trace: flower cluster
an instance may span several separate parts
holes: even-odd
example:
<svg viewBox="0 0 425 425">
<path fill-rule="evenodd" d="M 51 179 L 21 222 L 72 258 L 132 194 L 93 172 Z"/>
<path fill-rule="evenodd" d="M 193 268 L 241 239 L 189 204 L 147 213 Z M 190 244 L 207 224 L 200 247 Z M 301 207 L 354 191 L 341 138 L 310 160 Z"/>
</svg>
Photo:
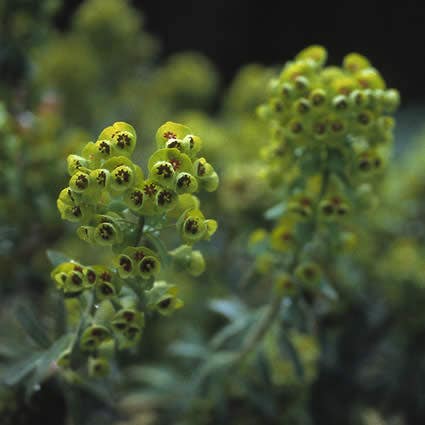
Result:
<svg viewBox="0 0 425 425">
<path fill-rule="evenodd" d="M 356 53 L 349 54 L 344 58 L 342 67 L 325 66 L 327 54 L 322 46 L 311 46 L 300 52 L 293 61 L 286 63 L 278 79 L 272 80 L 270 87 L 271 94 L 267 103 L 259 108 L 259 113 L 273 121 L 273 131 L 272 142 L 265 151 L 265 155 L 269 162 L 271 176 L 279 177 L 282 165 L 287 169 L 293 166 L 302 168 L 303 173 L 313 174 L 326 160 L 335 171 L 350 176 L 350 179 L 369 177 L 381 169 L 387 159 L 389 146 L 392 140 L 393 119 L 389 116 L 399 105 L 399 93 L 395 90 L 386 88 L 385 82 L 379 73 L 366 58 Z"/>
<path fill-rule="evenodd" d="M 391 150 L 394 122 L 391 116 L 399 104 L 399 93 L 395 90 L 386 88 L 385 82 L 379 73 L 366 58 L 356 53 L 345 55 L 342 67 L 325 66 L 327 52 L 322 46 L 310 46 L 299 53 L 294 60 L 287 63 L 278 77 L 272 80 L 269 88 L 270 94 L 268 101 L 258 109 L 259 114 L 269 122 L 271 130 L 271 143 L 262 150 L 267 165 L 264 173 L 279 195 L 279 203 L 267 212 L 268 218 L 277 219 L 277 224 L 271 232 L 256 232 L 253 236 L 254 253 L 263 253 L 259 257 L 260 268 L 269 269 L 275 267 L 276 273 L 275 284 L 281 294 L 292 295 L 297 292 L 294 288 L 301 288 L 305 292 L 317 287 L 324 282 L 323 263 L 331 248 L 338 250 L 352 245 L 355 235 L 347 231 L 347 218 L 354 215 L 353 211 L 361 212 L 375 202 L 374 190 Z"/>
<path fill-rule="evenodd" d="M 157 149 L 148 160 L 148 176 L 144 175 L 142 169 L 130 159 L 136 147 L 136 132 L 132 126 L 123 122 L 117 122 L 102 131 L 96 142 L 89 142 L 83 149 L 81 155 L 69 155 L 67 162 L 70 176 L 69 185 L 60 192 L 57 205 L 63 219 L 80 224 L 76 232 L 82 240 L 94 245 L 112 247 L 114 257 L 110 265 L 85 265 L 73 260 L 60 263 L 52 272 L 52 277 L 58 288 L 68 297 L 78 297 L 88 293 L 92 297 L 93 307 L 92 313 L 82 326 L 79 349 L 90 354 L 89 371 L 96 375 L 105 374 L 109 368 L 107 358 L 102 357 L 103 348 L 112 344 L 119 349 L 133 346 L 139 341 L 144 324 L 145 312 L 157 311 L 166 317 L 184 304 L 178 297 L 178 287 L 163 280 L 158 280 L 163 265 L 171 264 L 175 269 L 184 270 L 196 277 L 204 271 L 205 263 L 201 252 L 191 249 L 195 242 L 209 239 L 218 228 L 215 220 L 205 218 L 200 208 L 200 202 L 194 193 L 202 189 L 210 192 L 217 189 L 219 179 L 213 167 L 202 157 L 198 156 L 203 142 L 185 126 L 169 122 L 160 127 L 156 135 Z M 167 250 L 161 237 L 161 230 L 174 226 L 184 244 L 171 251 Z"/>
</svg>

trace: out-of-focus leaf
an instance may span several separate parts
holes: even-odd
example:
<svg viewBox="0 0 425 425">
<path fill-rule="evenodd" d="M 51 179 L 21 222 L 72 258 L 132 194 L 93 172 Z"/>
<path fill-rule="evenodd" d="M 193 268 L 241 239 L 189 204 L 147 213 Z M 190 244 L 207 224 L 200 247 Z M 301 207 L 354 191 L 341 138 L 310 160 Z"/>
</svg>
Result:
<svg viewBox="0 0 425 425">
<path fill-rule="evenodd" d="M 272 385 L 272 384 L 269 365 L 263 350 L 261 349 L 257 352 L 255 360 L 256 365 L 256 369 L 261 376 L 263 381 L 265 385 L 269 386 Z"/>
<path fill-rule="evenodd" d="M 15 385 L 31 372 L 37 365 L 39 360 L 43 353 L 37 352 L 27 358 L 19 361 L 9 367 L 1 377 L 1 381 L 8 385 Z"/>
<path fill-rule="evenodd" d="M 16 317 L 22 327 L 30 338 L 41 348 L 46 348 L 50 346 L 51 342 L 46 332 L 42 327 L 39 322 L 32 310 L 29 307 L 21 305 L 18 308 L 16 312 Z"/>
<path fill-rule="evenodd" d="M 64 350 L 68 348 L 71 342 L 73 335 L 71 334 L 66 334 L 60 338 L 47 350 L 43 352 L 41 356 L 39 356 L 36 362 L 36 367 L 34 375 L 32 376 L 26 384 L 26 389 L 25 394 L 28 401 L 35 390 L 39 389 L 41 382 L 51 373 L 53 364 Z"/>
<path fill-rule="evenodd" d="M 71 259 L 66 255 L 58 251 L 52 250 L 47 250 L 46 252 L 47 256 L 53 267 L 55 267 L 60 264 L 62 263 L 71 261 Z"/>
<path fill-rule="evenodd" d="M 221 329 L 214 335 L 210 342 L 210 347 L 214 350 L 218 349 L 229 339 L 235 336 L 240 333 L 250 325 L 254 320 L 254 316 L 249 315 L 245 315 L 239 319 L 232 322 Z"/>
<path fill-rule="evenodd" d="M 244 315 L 246 315 L 247 311 L 246 307 L 242 304 L 240 300 L 235 299 L 229 300 L 231 299 L 213 299 L 208 303 L 208 307 L 213 311 L 224 316 L 228 319 L 232 321 Z"/>
<path fill-rule="evenodd" d="M 199 392 L 202 386 L 210 376 L 219 374 L 225 371 L 225 368 L 229 367 L 239 356 L 239 352 L 235 351 L 220 351 L 210 355 L 200 368 L 195 370 L 189 384 L 186 389 L 186 396 L 184 400 L 182 400 L 182 405 L 185 409 L 190 405 L 191 401 Z"/>
<path fill-rule="evenodd" d="M 58 337 L 63 334 L 65 333 L 66 329 L 67 319 L 66 315 L 65 304 L 62 296 L 56 296 L 54 300 L 54 306 L 55 328 L 55 335 Z"/>
<path fill-rule="evenodd" d="M 278 340 L 279 342 L 279 346 L 282 356 L 289 357 L 293 364 L 296 372 L 299 378 L 304 378 L 304 368 L 301 361 L 297 351 L 295 347 L 290 339 L 287 335 L 282 327 L 279 330 Z"/>
<path fill-rule="evenodd" d="M 268 220 L 274 220 L 282 216 L 286 209 L 286 203 L 284 202 L 280 202 L 267 210 L 264 214 L 264 217 Z"/>
<path fill-rule="evenodd" d="M 320 290 L 323 295 L 327 298 L 331 300 L 337 300 L 338 298 L 338 294 L 335 290 L 327 281 L 323 280 L 320 283 Z"/>
<path fill-rule="evenodd" d="M 205 358 L 209 355 L 209 351 L 203 346 L 198 344 L 185 342 L 176 342 L 170 346 L 169 350 L 172 354 L 183 357 L 195 359 L 201 359 Z"/>
<path fill-rule="evenodd" d="M 127 206 L 123 201 L 113 200 L 109 205 L 109 210 L 115 212 L 119 213 L 123 211 Z"/>
<path fill-rule="evenodd" d="M 167 391 L 180 379 L 174 372 L 167 369 L 163 367 L 149 366 L 136 366 L 128 369 L 126 374 L 129 381 L 136 383 L 148 383 L 151 387 L 159 389 L 163 389 Z"/>
<path fill-rule="evenodd" d="M 211 355 L 207 362 L 203 366 L 199 374 L 199 379 L 201 380 L 208 376 L 213 372 L 221 369 L 230 365 L 238 356 L 240 352 L 232 351 L 222 351 Z"/>
</svg>

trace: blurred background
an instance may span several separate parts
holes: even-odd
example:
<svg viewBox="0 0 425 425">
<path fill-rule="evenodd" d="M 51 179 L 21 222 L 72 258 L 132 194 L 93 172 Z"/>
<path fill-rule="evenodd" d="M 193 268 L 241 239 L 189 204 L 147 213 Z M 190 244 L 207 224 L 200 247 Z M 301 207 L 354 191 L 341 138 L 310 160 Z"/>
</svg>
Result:
<svg viewBox="0 0 425 425">
<path fill-rule="evenodd" d="M 211 59 L 220 72 L 224 84 L 228 84 L 241 65 L 256 62 L 266 65 L 276 65 L 293 56 L 305 46 L 312 44 L 328 45 L 330 63 L 336 63 L 349 51 L 358 51 L 371 58 L 376 67 L 383 70 L 389 83 L 403 93 L 404 102 L 421 102 L 425 95 L 425 59 L 421 53 L 425 42 L 423 27 L 425 16 L 425 6 L 419 2 L 409 0 L 390 5 L 382 2 L 354 1 L 340 1 L 336 4 L 329 2 L 279 2 L 268 0 L 260 2 L 247 2 L 239 0 L 227 1 L 222 0 L 203 2 L 182 0 L 178 2 L 132 0 L 131 4 L 145 14 L 146 29 L 160 40 L 164 57 L 183 50 L 195 50 L 203 53 Z M 65 31 L 69 26 L 71 17 L 82 0 L 69 0 L 54 17 L 55 26 Z"/>
<path fill-rule="evenodd" d="M 362 1 L 321 2 L 161 1 L 92 0 L 0 0 L 0 279 L 0 374 L 9 372 L 0 385 L 0 424 L 115 424 L 119 425 L 188 424 L 297 424 L 408 425 L 425 423 L 425 200 L 425 114 L 425 30 L 425 5 L 407 0 L 394 5 Z M 75 227 L 62 222 L 56 209 L 56 195 L 66 183 L 66 157 L 97 137 L 102 128 L 119 119 L 133 123 L 142 141 L 136 157 L 142 165 L 153 148 L 155 130 L 167 119 L 185 123 L 204 139 L 204 154 L 217 169 L 221 179 L 220 190 L 202 200 L 207 215 L 218 219 L 221 227 L 211 244 L 201 246 L 207 261 L 207 272 L 199 279 L 179 276 L 186 307 L 169 321 L 151 319 L 139 351 L 119 355 L 114 375 L 108 381 L 73 384 L 47 369 L 39 373 L 35 382 L 29 372 L 40 349 L 23 331 L 16 314 L 23 305 L 31 312 L 25 316 L 43 327 L 52 339 L 57 338 L 56 308 L 61 303 L 49 277 L 51 267 L 45 252 L 51 248 L 83 261 L 108 261 L 108 250 L 96 253 L 75 237 Z M 257 150 L 268 138 L 264 124 L 256 119 L 255 108 L 265 100 L 267 83 L 299 50 L 312 43 L 327 46 L 330 64 L 340 64 L 344 55 L 354 50 L 368 57 L 385 78 L 388 86 L 399 89 L 403 103 L 397 116 L 395 160 L 381 186 L 382 200 L 372 213 L 349 224 L 359 237 L 359 245 L 329 265 L 338 300 L 317 310 L 313 327 L 308 311 L 298 311 L 288 320 L 290 329 L 283 345 L 275 331 L 266 339 L 264 352 L 236 374 L 236 381 L 219 372 L 200 387 L 192 371 L 211 356 L 211 341 L 234 349 L 242 341 L 240 333 L 268 301 L 269 285 L 263 274 L 268 260 L 246 249 L 253 230 L 271 227 L 264 213 L 279 197 L 256 177 L 263 166 Z"/>
</svg>

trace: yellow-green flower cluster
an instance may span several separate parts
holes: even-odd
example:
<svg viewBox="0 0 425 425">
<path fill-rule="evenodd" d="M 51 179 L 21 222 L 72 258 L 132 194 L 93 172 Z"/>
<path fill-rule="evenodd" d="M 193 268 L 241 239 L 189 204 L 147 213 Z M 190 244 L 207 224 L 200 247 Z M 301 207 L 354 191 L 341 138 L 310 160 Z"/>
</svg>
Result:
<svg viewBox="0 0 425 425">
<path fill-rule="evenodd" d="M 201 138 L 193 134 L 189 128 L 169 121 L 159 128 L 156 135 L 157 149 L 147 161 L 148 175 L 131 159 L 136 145 L 137 136 L 133 126 L 123 122 L 117 122 L 102 131 L 96 141 L 87 143 L 80 155 L 68 155 L 69 185 L 60 192 L 57 205 L 63 219 L 80 224 L 76 232 L 81 239 L 94 245 L 113 247 L 114 257 L 109 265 L 96 265 L 86 266 L 72 260 L 58 264 L 51 274 L 59 290 L 63 291 L 66 297 L 78 297 L 87 292 L 99 310 L 93 310 L 89 321 L 85 320 L 80 337 L 80 349 L 90 354 L 88 366 L 89 372 L 96 377 L 110 370 L 106 357 L 99 354 L 106 343 L 108 351 L 130 347 L 139 341 L 144 323 L 144 313 L 155 311 L 166 317 L 183 306 L 183 301 L 178 298 L 178 286 L 159 279 L 164 264 L 171 264 L 176 270 L 183 270 L 194 276 L 198 276 L 205 270 L 205 262 L 201 252 L 192 250 L 192 245 L 198 241 L 211 238 L 217 228 L 217 221 L 205 218 L 200 208 L 200 202 L 194 194 L 203 189 L 210 192 L 217 189 L 219 178 L 211 164 L 198 155 L 202 146 Z M 168 251 L 161 236 L 162 229 L 175 228 L 183 243 L 176 249 Z"/>
<path fill-rule="evenodd" d="M 134 224 L 115 211 L 117 207 L 123 211 L 127 210 L 138 216 L 146 216 L 165 215 L 178 207 L 180 195 L 191 194 L 201 189 L 208 191 L 216 190 L 219 180 L 217 174 L 211 165 L 202 157 L 196 157 L 202 146 L 201 138 L 191 134 L 190 129 L 182 125 L 169 122 L 160 127 L 156 136 L 158 149 L 148 160 L 149 175 L 145 178 L 142 169 L 130 160 L 136 144 L 136 133 L 133 127 L 123 122 L 117 122 L 102 131 L 96 142 L 89 142 L 84 148 L 81 155 L 68 155 L 68 170 L 70 175 L 69 186 L 62 190 L 57 201 L 58 208 L 63 219 L 80 223 L 78 234 L 81 239 L 100 245 L 117 245 L 125 243 L 125 239 L 131 236 Z M 177 226 L 184 241 L 192 243 L 203 238 L 209 238 L 216 229 L 215 220 L 206 220 L 199 209 L 195 207 L 196 201 L 193 208 L 189 208 L 182 214 Z M 191 225 L 192 221 L 198 225 Z"/>
<path fill-rule="evenodd" d="M 286 169 L 296 167 L 302 168 L 303 173 L 314 173 L 324 161 L 335 162 L 332 166 L 339 172 L 349 174 L 352 178 L 356 176 L 370 176 L 383 167 L 388 155 L 388 149 L 392 139 L 393 120 L 390 116 L 399 105 L 399 94 L 395 89 L 386 89 L 386 84 L 382 77 L 366 58 L 356 53 L 352 53 L 345 56 L 341 67 L 325 66 L 327 51 L 322 46 L 310 46 L 299 53 L 294 60 L 287 63 L 278 78 L 272 80 L 270 87 L 270 96 L 268 102 L 259 108 L 259 114 L 273 122 L 272 144 L 264 150 L 270 166 L 269 175 L 277 178 L 283 166 Z"/>
<path fill-rule="evenodd" d="M 299 53 L 294 60 L 286 63 L 278 78 L 271 80 L 268 102 L 259 107 L 259 114 L 268 121 L 271 131 L 271 142 L 263 150 L 266 163 L 265 174 L 278 195 L 278 203 L 266 213 L 267 218 L 277 221 L 270 233 L 266 232 L 256 233 L 252 241 L 252 249 L 257 257 L 257 270 L 267 271 L 273 276 L 275 288 L 283 297 L 312 292 L 325 285 L 327 278 L 325 270 L 329 265 L 329 258 L 350 245 L 355 237 L 351 232 L 348 218 L 374 204 L 376 200 L 374 193 L 378 172 L 382 170 L 389 156 L 392 143 L 394 122 L 391 116 L 399 104 L 399 94 L 395 89 L 386 89 L 386 83 L 378 72 L 365 57 L 353 52 L 344 57 L 342 67 L 325 66 L 327 52 L 322 46 L 310 46 Z"/>
</svg>

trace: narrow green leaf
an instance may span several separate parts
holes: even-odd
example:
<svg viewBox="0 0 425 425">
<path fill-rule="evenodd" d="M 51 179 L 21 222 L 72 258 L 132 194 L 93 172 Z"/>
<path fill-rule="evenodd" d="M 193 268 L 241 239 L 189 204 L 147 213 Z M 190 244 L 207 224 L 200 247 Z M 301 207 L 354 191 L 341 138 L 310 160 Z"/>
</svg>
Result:
<svg viewBox="0 0 425 425">
<path fill-rule="evenodd" d="M 199 380 L 203 380 L 212 373 L 217 371 L 223 368 L 225 368 L 231 365 L 237 357 L 238 357 L 239 353 L 234 351 L 221 351 L 211 355 L 207 362 L 203 366 L 199 374 Z"/>
<path fill-rule="evenodd" d="M 293 364 L 298 377 L 302 379 L 304 376 L 304 368 L 301 361 L 297 351 L 295 347 L 290 339 L 285 332 L 283 328 L 279 328 L 279 336 L 278 340 L 279 342 L 279 346 L 282 356 L 289 357 Z"/>
<path fill-rule="evenodd" d="M 269 363 L 262 348 L 260 348 L 257 352 L 255 359 L 256 369 L 260 376 L 261 376 L 262 380 L 266 386 L 271 386 L 272 384 L 270 366 L 269 368 Z"/>
<path fill-rule="evenodd" d="M 193 343 L 181 342 L 176 342 L 169 347 L 169 351 L 173 354 L 179 356 L 194 359 L 201 359 L 205 358 L 209 355 L 209 351 L 203 346 L 198 344 Z"/>
<path fill-rule="evenodd" d="M 67 324 L 67 318 L 64 300 L 60 293 L 55 295 L 54 301 L 54 305 L 53 309 L 55 320 L 55 336 L 58 337 L 66 332 Z"/>
<path fill-rule="evenodd" d="M 71 261 L 71 259 L 66 255 L 58 251 L 52 250 L 47 250 L 46 252 L 47 256 L 53 267 L 55 267 L 60 264 L 62 263 Z"/>
<path fill-rule="evenodd" d="M 51 373 L 53 364 L 64 350 L 68 348 L 72 340 L 73 334 L 66 334 L 60 338 L 47 350 L 43 352 L 36 362 L 36 369 L 34 374 L 29 380 L 26 384 L 26 392 L 25 390 L 26 399 L 29 400 L 34 391 L 36 391 L 40 386 L 43 380 Z"/>
<path fill-rule="evenodd" d="M 210 341 L 210 347 L 214 350 L 218 349 L 229 339 L 239 334 L 245 330 L 254 320 L 254 316 L 245 316 L 241 318 L 232 322 L 221 329 L 216 333 Z"/>
<path fill-rule="evenodd" d="M 28 357 L 15 363 L 10 365 L 7 370 L 3 373 L 1 377 L 1 381 L 5 384 L 10 386 L 15 385 L 28 375 L 37 365 L 39 360 L 43 353 L 36 352 Z"/>
<path fill-rule="evenodd" d="M 174 386 L 179 379 L 173 370 L 162 367 L 158 367 L 153 365 L 148 365 L 144 366 L 135 366 L 128 369 L 126 376 L 129 381 L 130 382 L 140 386 L 140 384 L 149 384 L 149 386 L 157 390 L 168 390 Z"/>
<path fill-rule="evenodd" d="M 333 301 L 337 300 L 338 298 L 338 294 L 335 290 L 331 285 L 330 283 L 324 280 L 323 279 L 320 283 L 320 290 L 322 294 L 323 295 L 327 298 Z"/>
<path fill-rule="evenodd" d="M 214 299 L 208 302 L 208 306 L 211 310 L 217 313 L 221 314 L 230 320 L 234 320 L 241 316 L 246 314 L 247 310 L 245 306 L 237 299 Z"/>
<path fill-rule="evenodd" d="M 46 332 L 40 324 L 33 311 L 29 307 L 21 305 L 18 308 L 16 312 L 16 317 L 20 324 L 27 334 L 38 346 L 42 348 L 46 348 L 50 346 L 51 342 Z"/>
</svg>

